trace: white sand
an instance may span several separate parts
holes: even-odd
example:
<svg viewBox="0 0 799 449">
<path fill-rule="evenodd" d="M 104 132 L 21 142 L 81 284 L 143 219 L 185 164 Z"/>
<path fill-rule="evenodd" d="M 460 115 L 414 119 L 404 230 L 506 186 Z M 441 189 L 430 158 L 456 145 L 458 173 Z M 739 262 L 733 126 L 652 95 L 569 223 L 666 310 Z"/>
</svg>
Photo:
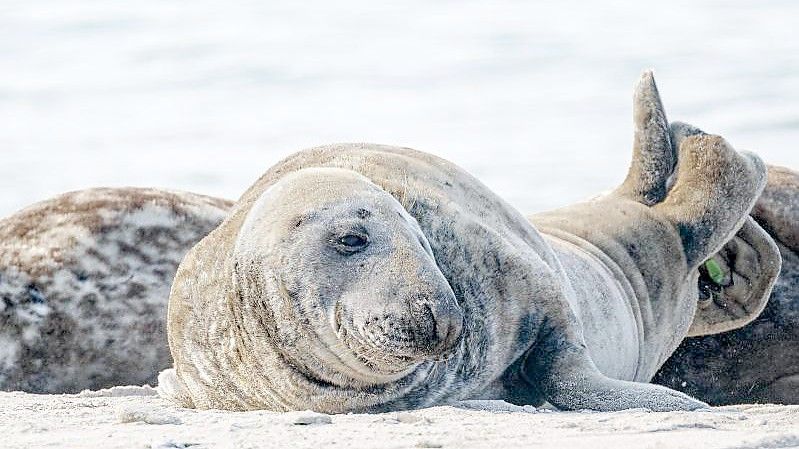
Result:
<svg viewBox="0 0 799 449">
<path fill-rule="evenodd" d="M 613 448 L 799 448 L 799 406 L 752 405 L 715 408 L 709 411 L 660 413 L 637 410 L 611 413 L 563 412 L 515 406 L 500 401 L 468 401 L 457 406 L 437 407 L 416 411 L 367 415 L 321 415 L 308 412 L 287 413 L 199 411 L 178 409 L 156 396 L 153 389 L 139 387 L 118 387 L 113 389 L 72 395 L 35 395 L 23 393 L 0 393 L 0 448 L 54 447 L 151 448 L 261 447 L 426 448 L 514 448 L 518 447 Z"/>
</svg>

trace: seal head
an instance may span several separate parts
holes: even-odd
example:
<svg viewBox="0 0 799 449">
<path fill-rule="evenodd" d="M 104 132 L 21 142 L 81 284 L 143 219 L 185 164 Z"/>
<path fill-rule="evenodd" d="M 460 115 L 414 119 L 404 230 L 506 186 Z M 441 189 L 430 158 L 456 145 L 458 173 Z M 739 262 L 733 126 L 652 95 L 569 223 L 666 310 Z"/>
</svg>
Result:
<svg viewBox="0 0 799 449">
<path fill-rule="evenodd" d="M 327 382 L 347 380 L 361 385 L 392 381 L 407 374 L 423 361 L 445 359 L 460 341 L 463 316 L 452 289 L 436 264 L 430 245 L 415 219 L 411 217 L 398 201 L 363 176 L 352 171 L 334 168 L 312 168 L 294 172 L 267 189 L 255 203 L 244 222 L 234 246 L 235 274 L 243 306 L 269 325 L 264 328 L 283 356 L 309 375 Z"/>
</svg>

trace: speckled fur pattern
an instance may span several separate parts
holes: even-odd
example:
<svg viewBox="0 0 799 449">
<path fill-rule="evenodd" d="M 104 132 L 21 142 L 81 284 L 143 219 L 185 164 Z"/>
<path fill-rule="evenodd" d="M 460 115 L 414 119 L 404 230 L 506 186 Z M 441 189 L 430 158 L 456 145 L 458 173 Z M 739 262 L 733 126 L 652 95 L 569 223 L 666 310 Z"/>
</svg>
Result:
<svg viewBox="0 0 799 449">
<path fill-rule="evenodd" d="M 690 329 L 696 311 L 698 266 L 740 230 L 765 183 L 765 167 L 756 156 L 736 152 L 722 139 L 685 126 L 670 130 L 651 73 L 644 73 L 634 99 L 636 129 L 633 162 L 627 181 L 612 194 L 532 218 L 536 226 L 463 170 L 437 157 L 410 149 L 371 144 L 337 144 L 301 151 L 274 166 L 245 193 L 222 224 L 193 248 L 180 265 L 170 297 L 168 317 L 169 343 L 176 367 L 159 376 L 160 393 L 185 407 L 251 410 L 384 411 L 428 406 L 469 398 L 501 398 L 517 403 L 538 404 L 546 400 L 563 409 L 616 410 L 642 406 L 654 410 L 682 410 L 703 407 L 702 403 L 670 389 L 646 383 Z M 460 339 L 444 352 L 398 351 L 384 342 L 397 340 L 396 326 L 382 326 L 382 338 L 365 345 L 351 343 L 349 337 L 364 333 L 353 304 L 376 309 L 405 323 L 421 304 L 432 308 L 433 325 L 412 330 L 427 333 L 439 328 L 443 309 L 448 330 L 461 316 Z M 343 257 L 333 249 L 342 232 L 375 236 L 375 244 Z"/>
<path fill-rule="evenodd" d="M 120 385 L 154 383 L 157 373 L 171 363 L 165 332 L 165 316 L 169 289 L 177 266 L 187 250 L 220 223 L 231 203 L 195 194 L 140 188 L 99 188 L 68 193 L 36 204 L 0 221 L 0 389 L 45 393 L 62 393 Z"/>
<path fill-rule="evenodd" d="M 777 242 L 783 262 L 782 269 L 765 310 L 754 321 L 742 328 L 721 334 L 686 339 L 655 377 L 655 381 L 696 396 L 715 405 L 758 402 L 799 404 L 799 174 L 786 168 L 770 166 L 767 186 L 752 212 L 752 216 Z M 748 279 L 740 279 L 746 285 Z"/>
</svg>

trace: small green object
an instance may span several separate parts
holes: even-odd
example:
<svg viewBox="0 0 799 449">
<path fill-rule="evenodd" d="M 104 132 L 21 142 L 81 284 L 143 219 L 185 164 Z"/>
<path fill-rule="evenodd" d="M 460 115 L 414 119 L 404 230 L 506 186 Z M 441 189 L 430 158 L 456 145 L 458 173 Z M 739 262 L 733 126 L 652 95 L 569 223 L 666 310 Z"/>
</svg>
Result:
<svg viewBox="0 0 799 449">
<path fill-rule="evenodd" d="M 710 278 L 715 284 L 721 285 L 723 281 L 725 276 L 723 271 L 717 262 L 713 259 L 709 259 L 704 264 Z"/>
</svg>

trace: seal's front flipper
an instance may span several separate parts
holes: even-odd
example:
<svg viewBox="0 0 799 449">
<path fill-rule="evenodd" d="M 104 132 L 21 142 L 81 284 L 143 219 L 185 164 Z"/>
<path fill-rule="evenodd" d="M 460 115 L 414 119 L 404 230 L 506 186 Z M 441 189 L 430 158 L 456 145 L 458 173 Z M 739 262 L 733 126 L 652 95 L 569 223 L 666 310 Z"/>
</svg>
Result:
<svg viewBox="0 0 799 449">
<path fill-rule="evenodd" d="M 537 363 L 533 357 L 528 358 L 527 377 L 534 377 L 537 385 L 543 392 L 548 402 L 563 410 L 575 410 L 586 409 L 600 411 L 615 411 L 636 408 L 645 408 L 654 411 L 687 411 L 708 408 L 708 405 L 682 393 L 658 385 L 617 380 L 608 377 L 599 372 L 584 350 L 570 348 L 544 357 L 546 364 Z M 529 375 L 536 372 L 536 376 Z"/>
<path fill-rule="evenodd" d="M 195 408 L 191 397 L 182 380 L 177 375 L 175 368 L 168 368 L 159 373 L 158 378 L 158 384 L 156 389 L 160 397 L 171 401 L 176 405 L 187 408 Z"/>
<path fill-rule="evenodd" d="M 704 266 L 700 266 L 699 290 L 700 298 L 699 305 L 689 332 L 689 336 L 706 335 L 729 331 L 744 326 L 758 316 L 766 305 L 773 286 L 779 274 L 781 265 L 781 257 L 777 246 L 767 232 L 762 229 L 750 216 L 739 231 L 718 253 L 711 257 L 712 263 L 719 268 L 717 273 L 713 273 L 714 266 L 709 264 L 710 270 Z"/>
<path fill-rule="evenodd" d="M 760 158 L 751 153 L 735 151 L 722 137 L 705 133 L 690 125 L 676 122 L 671 125 L 672 141 L 679 153 L 679 162 L 674 186 L 663 201 L 653 207 L 674 223 L 679 233 L 689 270 L 697 269 L 707 258 L 719 250 L 741 228 L 766 183 L 766 167 Z"/>
<path fill-rule="evenodd" d="M 616 411 L 637 408 L 645 408 L 656 412 L 675 411 L 690 411 L 710 407 L 706 404 L 677 391 L 657 385 L 617 380 L 599 375 L 588 377 L 582 376 L 575 379 L 571 382 L 559 382 L 559 388 L 550 390 L 548 401 L 560 409 L 565 410 L 575 410 L 586 409 L 600 411 Z"/>
</svg>

